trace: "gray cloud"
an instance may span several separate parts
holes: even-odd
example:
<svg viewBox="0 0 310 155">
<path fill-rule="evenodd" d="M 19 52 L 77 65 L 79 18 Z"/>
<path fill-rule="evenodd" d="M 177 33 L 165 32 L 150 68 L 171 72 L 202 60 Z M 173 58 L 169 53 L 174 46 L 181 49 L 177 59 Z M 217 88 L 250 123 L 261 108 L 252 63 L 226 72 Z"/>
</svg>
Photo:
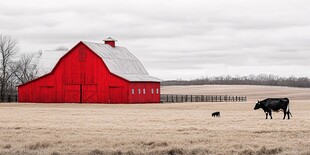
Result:
<svg viewBox="0 0 310 155">
<path fill-rule="evenodd" d="M 286 76 L 292 75 L 301 76 L 310 76 L 310 71 L 306 68 L 310 66 L 310 61 L 306 61 L 310 58 L 310 21 L 307 17 L 310 13 L 308 7 L 310 3 L 306 0 L 236 0 L 232 1 L 228 0 L 209 1 L 199 0 L 190 1 L 176 0 L 165 1 L 161 0 L 139 0 L 131 1 L 119 0 L 103 2 L 99 0 L 89 1 L 63 1 L 59 0 L 51 1 L 31 0 L 23 3 L 15 0 L 8 1 L 0 0 L 0 33 L 13 36 L 20 41 L 20 48 L 22 52 L 35 51 L 39 49 L 52 49 L 59 46 L 73 47 L 78 41 L 83 40 L 100 42 L 104 38 L 111 36 L 119 40 L 118 45 L 126 47 L 139 58 L 147 68 L 150 73 L 164 79 L 171 79 L 180 78 L 187 79 L 210 75 L 238 74 L 243 75 L 249 74 L 270 73 Z"/>
</svg>

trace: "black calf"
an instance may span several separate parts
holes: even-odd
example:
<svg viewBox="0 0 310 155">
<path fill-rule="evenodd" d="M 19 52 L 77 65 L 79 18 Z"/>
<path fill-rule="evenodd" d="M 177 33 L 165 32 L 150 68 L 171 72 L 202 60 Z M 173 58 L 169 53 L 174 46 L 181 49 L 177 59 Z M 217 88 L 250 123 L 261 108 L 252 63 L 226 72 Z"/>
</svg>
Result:
<svg viewBox="0 0 310 155">
<path fill-rule="evenodd" d="M 218 111 L 213 113 L 212 112 L 212 117 L 220 117 L 220 112 Z"/>
</svg>

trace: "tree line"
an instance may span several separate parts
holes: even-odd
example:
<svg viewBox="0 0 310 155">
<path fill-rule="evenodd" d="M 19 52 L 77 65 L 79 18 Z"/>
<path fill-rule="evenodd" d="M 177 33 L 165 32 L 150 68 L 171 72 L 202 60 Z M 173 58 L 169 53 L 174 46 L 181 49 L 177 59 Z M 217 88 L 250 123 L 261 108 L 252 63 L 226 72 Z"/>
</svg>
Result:
<svg viewBox="0 0 310 155">
<path fill-rule="evenodd" d="M 256 85 L 275 86 L 281 86 L 294 87 L 309 88 L 310 86 L 310 79 L 307 77 L 296 77 L 292 76 L 288 77 L 282 77 L 274 75 L 268 74 L 259 74 L 259 75 L 237 76 L 233 76 L 227 75 L 211 77 L 203 77 L 192 80 L 174 80 L 164 81 L 160 84 L 163 86 L 180 85 Z"/>
</svg>

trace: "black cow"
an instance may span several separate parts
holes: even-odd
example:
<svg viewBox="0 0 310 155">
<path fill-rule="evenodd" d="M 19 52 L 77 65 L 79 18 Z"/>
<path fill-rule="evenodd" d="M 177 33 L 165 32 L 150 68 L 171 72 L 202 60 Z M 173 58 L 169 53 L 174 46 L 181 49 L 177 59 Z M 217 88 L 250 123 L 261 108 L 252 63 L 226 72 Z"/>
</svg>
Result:
<svg viewBox="0 0 310 155">
<path fill-rule="evenodd" d="M 217 112 L 213 112 L 212 115 L 212 117 L 220 117 L 220 112 L 218 110 Z"/>
<path fill-rule="evenodd" d="M 287 114 L 288 118 L 289 119 L 290 119 L 290 115 L 292 116 L 291 112 L 290 114 L 289 103 L 289 99 L 287 98 L 267 98 L 267 99 L 260 101 L 257 102 L 254 108 L 254 110 L 256 110 L 260 108 L 262 108 L 266 114 L 266 120 L 268 117 L 268 112 L 272 120 L 272 113 L 270 112 L 274 111 L 277 112 L 282 111 L 284 112 L 284 116 L 283 118 L 284 120 Z"/>
</svg>

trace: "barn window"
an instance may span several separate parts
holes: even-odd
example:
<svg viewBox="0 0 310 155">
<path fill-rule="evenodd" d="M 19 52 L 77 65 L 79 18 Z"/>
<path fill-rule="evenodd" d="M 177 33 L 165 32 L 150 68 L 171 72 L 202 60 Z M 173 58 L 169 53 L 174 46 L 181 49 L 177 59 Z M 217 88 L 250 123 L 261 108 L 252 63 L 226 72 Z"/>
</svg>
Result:
<svg viewBox="0 0 310 155">
<path fill-rule="evenodd" d="M 134 94 L 134 89 L 132 89 L 132 94 Z"/>
<path fill-rule="evenodd" d="M 151 94 L 154 94 L 154 89 L 152 87 L 151 92 Z"/>
<path fill-rule="evenodd" d="M 159 89 L 157 87 L 156 92 L 158 95 L 159 93 Z"/>
<path fill-rule="evenodd" d="M 138 94 L 140 94 L 141 93 L 139 88 L 138 90 Z"/>
<path fill-rule="evenodd" d="M 79 51 L 79 56 L 78 54 L 79 61 L 83 61 L 81 62 L 85 61 L 86 57 L 86 53 L 84 48 L 80 48 Z"/>
<path fill-rule="evenodd" d="M 146 94 L 146 90 L 144 88 L 143 90 L 143 94 Z"/>
</svg>

